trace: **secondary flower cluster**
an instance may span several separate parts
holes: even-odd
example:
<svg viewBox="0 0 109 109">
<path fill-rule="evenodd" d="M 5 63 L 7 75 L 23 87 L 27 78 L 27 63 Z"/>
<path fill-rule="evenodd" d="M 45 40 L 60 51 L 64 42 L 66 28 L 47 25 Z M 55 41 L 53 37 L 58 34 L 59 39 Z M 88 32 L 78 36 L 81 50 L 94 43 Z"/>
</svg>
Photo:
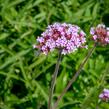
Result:
<svg viewBox="0 0 109 109">
<path fill-rule="evenodd" d="M 84 48 L 88 47 L 83 45 L 86 41 L 85 34 L 81 29 L 81 28 L 76 25 L 73 25 L 64 23 L 60 24 L 62 23 L 54 23 L 53 25 L 49 25 L 45 31 L 46 32 L 44 32 L 40 35 L 42 36 L 37 38 L 38 44 L 39 45 L 35 45 L 34 48 L 39 48 L 44 54 L 48 54 L 49 51 L 53 51 L 55 48 L 58 49 L 62 49 L 62 54 L 64 54 L 64 55 L 75 51 L 76 49 L 77 51 L 77 48 L 81 47 Z"/>
<path fill-rule="evenodd" d="M 105 45 L 109 43 L 109 27 L 107 27 L 103 24 L 98 24 L 97 27 L 92 27 L 90 31 L 90 33 L 93 37 L 93 41 L 94 40 L 99 43 Z"/>
<path fill-rule="evenodd" d="M 99 96 L 100 99 L 107 102 L 109 101 L 109 90 L 108 89 L 104 89 L 103 91 Z"/>
</svg>

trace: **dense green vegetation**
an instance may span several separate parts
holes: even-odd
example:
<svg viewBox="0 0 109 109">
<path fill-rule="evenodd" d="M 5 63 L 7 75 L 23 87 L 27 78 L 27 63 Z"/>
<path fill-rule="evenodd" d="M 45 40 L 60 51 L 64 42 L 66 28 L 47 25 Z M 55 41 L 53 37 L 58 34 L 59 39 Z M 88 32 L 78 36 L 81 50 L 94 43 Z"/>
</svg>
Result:
<svg viewBox="0 0 109 109">
<path fill-rule="evenodd" d="M 87 34 L 87 44 L 89 45 L 88 49 L 92 47 L 93 43 L 89 34 L 90 27 L 99 23 L 104 22 L 109 27 L 109 0 L 0 0 L 0 109 L 47 109 L 47 104 L 49 92 L 49 88 L 52 74 L 53 74 L 57 57 L 57 51 L 50 53 L 46 56 L 42 54 L 38 55 L 38 51 L 33 49 L 33 44 L 35 44 L 37 36 L 40 36 L 41 32 L 43 32 L 48 24 L 51 24 L 55 22 L 65 22 L 79 25 Z M 58 108 L 61 109 L 94 109 L 98 105 L 100 109 L 109 109 L 109 103 L 104 103 L 98 102 L 98 95 L 104 87 L 109 88 L 109 46 L 98 46 L 84 67 L 82 71 L 77 80 L 71 87 L 60 102 Z M 60 94 L 72 76 L 76 71 L 78 67 L 86 55 L 89 50 L 80 50 L 76 52 L 62 57 L 62 61 L 60 66 L 59 73 L 57 80 L 56 85 L 54 96 L 54 102 Z"/>
</svg>

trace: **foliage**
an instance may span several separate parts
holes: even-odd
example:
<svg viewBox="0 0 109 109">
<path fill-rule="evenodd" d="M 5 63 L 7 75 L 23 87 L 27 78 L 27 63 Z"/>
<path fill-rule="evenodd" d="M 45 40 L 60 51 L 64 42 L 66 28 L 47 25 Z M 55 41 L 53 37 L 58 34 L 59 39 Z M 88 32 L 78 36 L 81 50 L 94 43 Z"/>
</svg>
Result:
<svg viewBox="0 0 109 109">
<path fill-rule="evenodd" d="M 89 50 L 93 46 L 89 34 L 89 30 L 91 26 L 103 22 L 109 27 L 108 16 L 109 18 L 109 7 L 108 9 L 109 1 L 107 0 L 47 0 L 0 0 L 0 109 L 46 109 L 47 105 L 49 90 L 50 83 L 52 75 L 53 74 L 57 57 L 57 51 L 51 53 L 47 56 L 40 54 L 38 57 L 38 51 L 33 50 L 32 46 L 36 41 L 36 37 L 41 34 L 41 32 L 45 29 L 48 24 L 52 24 L 54 22 L 66 22 L 79 25 L 87 34 L 87 42 L 89 46 Z M 97 47 L 93 54 L 88 61 L 81 73 L 78 79 L 67 92 L 64 97 L 60 102 L 59 107 L 61 109 L 95 109 L 96 105 L 99 105 L 100 109 L 109 109 L 109 104 L 105 103 L 98 103 L 98 96 L 101 90 L 105 87 L 109 88 L 108 81 L 109 83 L 109 55 L 108 57 L 109 51 L 109 46 L 104 47 Z M 56 99 L 68 82 L 77 69 L 84 58 L 88 50 L 79 50 L 76 52 L 63 57 L 58 76 L 55 90 L 54 99 Z"/>
</svg>

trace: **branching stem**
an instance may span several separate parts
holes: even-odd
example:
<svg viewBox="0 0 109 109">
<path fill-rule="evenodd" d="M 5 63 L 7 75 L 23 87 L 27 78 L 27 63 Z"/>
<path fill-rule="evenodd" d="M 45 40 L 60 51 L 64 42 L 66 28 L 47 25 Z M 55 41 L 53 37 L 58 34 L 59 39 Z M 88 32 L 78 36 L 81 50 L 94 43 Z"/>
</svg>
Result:
<svg viewBox="0 0 109 109">
<path fill-rule="evenodd" d="M 69 82 L 68 84 L 61 94 L 58 98 L 54 105 L 52 109 L 56 109 L 56 107 L 57 107 L 59 102 L 67 91 L 70 87 L 72 84 L 72 82 L 73 84 L 79 75 L 83 67 L 91 55 L 94 50 L 96 46 L 96 43 L 93 48 L 89 50 L 89 51 L 82 63 L 80 64 L 79 68 L 75 74 Z"/>
</svg>

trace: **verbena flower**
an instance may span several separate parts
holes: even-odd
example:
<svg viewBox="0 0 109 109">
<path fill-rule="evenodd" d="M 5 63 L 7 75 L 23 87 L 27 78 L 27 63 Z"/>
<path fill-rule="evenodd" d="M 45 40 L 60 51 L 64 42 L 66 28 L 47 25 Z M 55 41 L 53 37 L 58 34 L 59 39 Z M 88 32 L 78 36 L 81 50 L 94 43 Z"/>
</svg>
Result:
<svg viewBox="0 0 109 109">
<path fill-rule="evenodd" d="M 93 27 L 90 29 L 90 33 L 92 36 L 94 41 L 100 44 L 101 44 L 105 45 L 109 43 L 109 27 L 107 27 L 103 24 L 98 24 L 97 27 Z"/>
<path fill-rule="evenodd" d="M 49 25 L 45 31 L 40 35 L 42 36 L 37 38 L 38 43 L 39 44 L 33 47 L 35 48 L 39 48 L 44 54 L 48 54 L 48 52 L 52 51 L 56 48 L 57 49 L 62 49 L 62 54 L 64 54 L 64 55 L 75 51 L 76 49 L 81 47 L 82 48 L 86 48 L 88 47 L 82 44 L 85 44 L 86 40 L 84 31 L 80 30 L 82 29 L 76 25 L 73 25 L 64 23 L 60 24 L 62 23 L 54 23 L 53 25 Z"/>
<path fill-rule="evenodd" d="M 107 102 L 109 101 L 109 89 L 104 89 L 103 91 L 99 96 L 100 99 Z"/>
</svg>

